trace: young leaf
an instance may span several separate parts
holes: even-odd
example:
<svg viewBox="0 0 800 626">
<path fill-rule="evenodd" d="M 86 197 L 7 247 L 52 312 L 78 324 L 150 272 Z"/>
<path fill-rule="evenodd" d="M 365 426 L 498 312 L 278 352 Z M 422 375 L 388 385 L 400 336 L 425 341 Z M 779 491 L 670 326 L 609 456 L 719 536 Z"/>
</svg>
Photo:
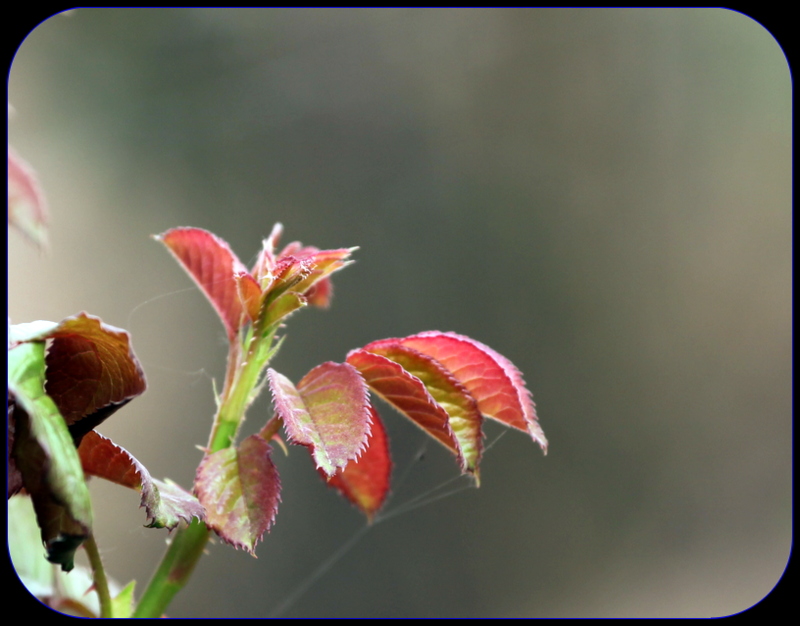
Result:
<svg viewBox="0 0 800 626">
<path fill-rule="evenodd" d="M 391 468 L 388 440 L 383 424 L 375 410 L 370 405 L 371 421 L 371 433 L 367 441 L 367 447 L 360 457 L 349 462 L 344 468 L 340 469 L 331 477 L 327 477 L 323 471 L 319 468 L 320 475 L 327 479 L 328 485 L 337 489 L 353 504 L 372 521 L 374 515 L 382 506 L 388 494 Z"/>
<path fill-rule="evenodd" d="M 130 581 L 112 600 L 112 614 L 114 618 L 130 618 L 133 613 L 135 597 L 134 597 L 135 581 Z"/>
<path fill-rule="evenodd" d="M 311 305 L 326 309 L 329 306 L 333 291 L 332 284 L 328 276 L 349 263 L 346 259 L 356 248 L 320 251 L 317 247 L 310 246 L 304 247 L 301 243 L 296 241 L 289 244 L 276 256 L 275 250 L 283 229 L 281 223 L 276 223 L 268 239 L 264 240 L 262 250 L 253 269 L 252 273 L 260 283 L 263 289 L 267 289 L 270 282 L 275 278 L 281 279 L 281 275 L 286 273 L 286 263 L 290 258 L 293 263 L 301 263 L 312 271 L 295 290 L 305 296 Z"/>
<path fill-rule="evenodd" d="M 311 268 L 310 274 L 299 283 L 295 290 L 301 293 L 307 294 L 309 304 L 323 308 L 328 308 L 333 293 L 332 284 L 328 276 L 334 272 L 343 268 L 353 262 L 346 259 L 358 248 L 327 250 L 320 251 L 315 248 L 309 247 L 293 253 L 303 262 L 308 264 Z"/>
<path fill-rule="evenodd" d="M 520 373 L 512 363 L 489 347 L 468 337 L 449 332 L 429 331 L 398 340 L 402 345 L 415 349 L 434 358 L 453 374 L 469 391 L 477 401 L 480 411 L 486 416 L 507 425 L 529 433 L 546 454 L 548 442 L 539 424 L 530 392 L 526 387 Z"/>
<path fill-rule="evenodd" d="M 371 389 L 383 399 L 435 438 L 463 461 L 458 443 L 449 422 L 449 415 L 434 399 L 420 379 L 406 371 L 401 365 L 384 356 L 361 349 L 355 349 L 348 354 L 346 360 L 358 370 Z"/>
<path fill-rule="evenodd" d="M 398 364 L 409 373 L 420 380 L 438 405 L 446 411 L 449 417 L 449 424 L 458 444 L 458 456 L 462 463 L 462 471 L 467 471 L 477 474 L 482 448 L 482 417 L 475 400 L 461 383 L 452 374 L 433 358 L 418 351 L 402 345 L 394 338 L 370 343 L 362 350 L 383 356 Z"/>
<path fill-rule="evenodd" d="M 292 256 L 281 256 L 276 260 L 276 264 L 272 273 L 272 279 L 265 291 L 268 305 L 270 304 L 281 296 L 290 291 L 301 292 L 298 288 L 299 283 L 309 276 L 312 268 L 310 264 Z"/>
<path fill-rule="evenodd" d="M 123 330 L 103 323 L 100 319 L 84 313 L 63 320 L 48 337 L 53 340 L 47 355 L 47 391 L 59 406 L 68 424 L 88 418 L 94 423 L 83 428 L 92 428 L 111 414 L 106 410 L 101 417 L 94 415 L 105 408 L 113 408 L 112 412 L 146 390 L 145 376 L 131 346 L 129 334 Z"/>
<path fill-rule="evenodd" d="M 10 335 L 14 342 L 52 340 L 46 359 L 46 392 L 55 402 L 68 425 L 81 421 L 80 427 L 71 429 L 73 436 L 86 433 L 120 407 L 146 390 L 146 378 L 131 345 L 129 334 L 123 330 L 104 323 L 98 318 L 83 312 L 57 323 L 37 322 L 12 326 Z"/>
<path fill-rule="evenodd" d="M 276 468 L 270 458 L 271 447 L 267 441 L 257 435 L 252 435 L 241 442 L 240 446 L 226 448 L 205 457 L 198 468 L 195 483 L 195 489 L 199 499 L 206 509 L 206 522 L 223 540 L 237 548 L 242 548 L 253 555 L 256 544 L 273 523 L 280 498 L 280 479 Z"/>
<path fill-rule="evenodd" d="M 305 295 L 309 304 L 323 309 L 329 307 L 333 294 L 333 287 L 330 278 L 323 278 L 315 283 L 306 291 Z"/>
<path fill-rule="evenodd" d="M 254 284 L 243 288 L 248 294 L 253 286 L 258 287 L 243 264 L 231 250 L 227 243 L 210 232 L 197 228 L 175 228 L 153 237 L 166 245 L 169 250 L 203 291 L 220 317 L 227 331 L 230 340 L 236 337 L 242 322 L 243 308 L 239 293 L 240 287 L 233 275 L 247 275 Z"/>
<path fill-rule="evenodd" d="M 309 302 L 317 306 L 327 306 L 333 290 L 328 275 L 348 264 L 346 260 L 355 248 L 321 251 L 312 247 L 303 248 L 298 242 L 288 245 L 280 255 L 274 256 L 274 246 L 282 229 L 278 223 L 264 243 L 251 275 L 225 242 L 210 232 L 196 228 L 176 228 L 154 237 L 164 243 L 205 294 L 219 315 L 228 333 L 229 340 L 233 340 L 247 317 L 252 324 L 260 318 L 265 301 L 268 306 L 289 290 L 303 297 L 302 304 L 306 303 L 306 292 L 310 298 Z M 269 318 L 267 325 L 279 321 Z"/>
<path fill-rule="evenodd" d="M 290 291 L 285 293 L 269 304 L 266 313 L 267 319 L 274 323 L 279 321 L 308 304 L 306 298 L 298 293 Z"/>
<path fill-rule="evenodd" d="M 365 382 L 356 369 L 352 365 L 327 362 L 312 369 L 295 387 L 288 378 L 271 369 L 267 370 L 277 415 L 282 418 L 288 435 L 294 443 L 313 446 L 313 455 L 317 466 L 330 476 L 360 454 L 364 448 L 370 429 L 370 417 L 368 392 Z"/>
<path fill-rule="evenodd" d="M 205 519 L 205 511 L 197 499 L 174 483 L 160 481 L 152 478 L 147 469 L 127 451 L 95 431 L 91 431 L 83 439 L 78 449 L 84 472 L 141 492 L 140 506 L 145 507 L 147 515 L 147 527 L 173 529 L 182 519 L 188 523 L 195 517 L 202 521 Z"/>
<path fill-rule="evenodd" d="M 92 521 L 91 501 L 77 453 L 64 421 L 52 399 L 45 394 L 43 386 L 45 373 L 44 342 L 28 342 L 13 347 L 8 353 L 8 388 L 14 399 L 12 420 L 14 430 L 12 455 L 25 487 L 32 497 L 43 539 L 46 545 L 48 560 L 60 564 L 65 571 L 72 569 L 74 552 L 91 531 Z"/>
<path fill-rule="evenodd" d="M 250 274 L 238 272 L 234 274 L 234 279 L 236 283 L 239 299 L 251 323 L 257 321 L 262 302 L 262 292 L 255 279 Z"/>
</svg>

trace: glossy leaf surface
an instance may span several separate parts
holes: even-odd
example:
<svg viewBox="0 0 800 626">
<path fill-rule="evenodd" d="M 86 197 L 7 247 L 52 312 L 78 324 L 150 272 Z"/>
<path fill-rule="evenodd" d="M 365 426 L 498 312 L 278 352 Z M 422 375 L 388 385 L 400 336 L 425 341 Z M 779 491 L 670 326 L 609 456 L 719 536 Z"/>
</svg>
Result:
<svg viewBox="0 0 800 626">
<path fill-rule="evenodd" d="M 246 268 L 232 251 L 226 242 L 210 232 L 197 228 L 174 228 L 154 237 L 163 243 L 197 284 L 209 300 L 221 319 L 231 340 L 236 336 L 243 320 L 243 306 L 239 294 L 239 287 L 234 277 L 235 274 L 250 276 Z M 250 291 L 248 286 L 245 291 Z"/>
<path fill-rule="evenodd" d="M 458 455 L 462 464 L 462 470 L 477 473 L 482 449 L 482 417 L 475 400 L 461 383 L 453 377 L 451 373 L 433 358 L 401 344 L 395 338 L 369 343 L 363 350 L 383 356 L 398 364 L 409 373 L 420 380 L 437 404 L 447 412 L 449 424 L 458 445 Z"/>
<path fill-rule="evenodd" d="M 371 390 L 435 438 L 457 456 L 461 456 L 460 448 L 450 425 L 448 413 L 433 398 L 421 380 L 407 371 L 398 363 L 384 356 L 362 349 L 350 351 L 346 360 L 359 371 Z"/>
<path fill-rule="evenodd" d="M 539 424 L 531 394 L 525 385 L 519 370 L 507 359 L 489 347 L 471 338 L 449 332 L 429 331 L 401 339 L 400 343 L 433 357 L 452 373 L 455 378 L 465 386 L 477 401 L 481 414 L 528 433 L 547 452 L 547 440 Z"/>
</svg>

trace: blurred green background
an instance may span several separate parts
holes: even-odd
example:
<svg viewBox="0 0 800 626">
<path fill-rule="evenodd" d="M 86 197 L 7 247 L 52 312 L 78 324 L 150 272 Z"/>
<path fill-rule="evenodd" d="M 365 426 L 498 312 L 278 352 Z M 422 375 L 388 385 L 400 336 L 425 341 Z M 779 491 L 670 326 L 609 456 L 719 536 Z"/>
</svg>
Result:
<svg viewBox="0 0 800 626">
<path fill-rule="evenodd" d="M 59 320 L 84 309 L 130 331 L 149 380 L 149 391 L 99 428 L 143 462 L 153 475 L 190 485 L 215 411 L 210 378 L 222 378 L 226 348 L 222 325 L 178 265 L 149 235 L 180 225 L 204 227 L 224 238 L 248 265 L 276 220 L 285 224 L 285 239 L 323 247 L 360 246 L 356 264 L 336 276 L 332 309 L 304 311 L 289 321 L 287 341 L 273 365 L 295 381 L 313 366 L 372 340 L 436 328 L 470 335 L 510 358 L 524 373 L 551 445 L 547 458 L 522 433 L 509 432 L 484 456 L 481 489 L 463 491 L 376 525 L 282 614 L 294 617 L 591 617 L 720 616 L 747 609 L 771 591 L 786 567 L 791 541 L 791 85 L 788 64 L 777 42 L 753 19 L 724 9 L 514 10 L 79 9 L 40 24 L 21 45 L 9 75 L 10 143 L 36 168 L 51 205 L 51 252 L 42 256 L 15 233 L 9 235 L 9 314 L 12 321 Z M 285 489 L 276 524 L 253 557 L 216 543 L 168 612 L 173 617 L 256 617 L 269 615 L 365 523 L 356 511 L 322 483 L 303 449 L 276 456 Z M 97 536 L 107 567 L 118 580 L 147 582 L 168 533 L 144 528 L 137 494 L 95 481 Z M 383 406 L 399 482 L 388 510 L 457 475 L 456 463 L 433 441 L 418 460 L 424 436 Z M 257 430 L 272 412 L 266 396 L 250 410 L 246 432 Z M 491 443 L 504 429 L 488 428 Z"/>
</svg>

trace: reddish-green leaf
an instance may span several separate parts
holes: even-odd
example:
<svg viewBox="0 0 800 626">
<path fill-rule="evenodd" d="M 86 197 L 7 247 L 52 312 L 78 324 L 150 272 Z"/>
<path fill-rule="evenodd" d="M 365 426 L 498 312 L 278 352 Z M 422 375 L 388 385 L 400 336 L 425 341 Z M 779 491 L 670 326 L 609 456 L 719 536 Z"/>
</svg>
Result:
<svg viewBox="0 0 800 626">
<path fill-rule="evenodd" d="M 252 435 L 241 442 L 240 446 L 226 448 L 205 457 L 198 468 L 195 483 L 195 490 L 206 511 L 206 522 L 223 540 L 237 548 L 242 548 L 253 555 L 256 544 L 273 523 L 280 498 L 280 479 L 276 468 L 270 459 L 270 444 L 258 435 Z"/>
<path fill-rule="evenodd" d="M 88 417 L 92 428 L 118 408 L 145 391 L 147 381 L 131 346 L 130 337 L 127 332 L 104 323 L 99 318 L 83 313 L 64 320 L 40 338 L 53 340 L 46 358 L 46 390 L 58 406 L 68 425 Z M 88 423 L 84 431 L 90 428 Z"/>
<path fill-rule="evenodd" d="M 352 261 L 347 261 L 348 257 L 358 248 L 327 250 L 319 251 L 314 248 L 305 248 L 294 254 L 311 268 L 309 275 L 302 280 L 294 289 L 300 293 L 307 294 L 309 304 L 323 308 L 328 308 L 333 292 L 332 284 L 328 276 L 332 273 L 341 269 L 348 265 Z"/>
<path fill-rule="evenodd" d="M 236 336 L 243 321 L 243 307 L 238 285 L 234 275 L 250 275 L 247 270 L 225 241 L 210 232 L 197 228 L 174 228 L 154 238 L 163 242 L 205 294 L 220 317 L 227 331 L 230 341 Z M 251 290 L 248 285 L 244 290 L 248 295 Z"/>
<path fill-rule="evenodd" d="M 463 470 L 477 474 L 482 448 L 482 417 L 475 400 L 468 391 L 452 374 L 433 358 L 409 347 L 403 346 L 395 338 L 370 343 L 362 349 L 383 356 L 399 364 L 408 372 L 420 380 L 433 398 L 448 414 L 450 427 L 456 438 Z"/>
<path fill-rule="evenodd" d="M 305 293 L 308 303 L 319 308 L 329 308 L 333 293 L 333 288 L 332 281 L 326 277 L 313 284 Z"/>
<path fill-rule="evenodd" d="M 240 272 L 233 275 L 236 282 L 239 299 L 250 321 L 253 322 L 258 319 L 260 309 L 262 302 L 262 292 L 255 279 L 249 274 Z"/>
<path fill-rule="evenodd" d="M 9 477 L 9 485 L 23 485 L 31 495 L 49 560 L 60 564 L 65 571 L 72 569 L 74 552 L 91 531 L 92 521 L 91 502 L 78 456 L 64 420 L 53 400 L 44 392 L 45 362 L 43 341 L 32 341 L 13 346 L 8 353 L 9 422 L 9 433 L 13 438 L 10 454 L 14 462 L 10 470 L 20 478 Z"/>
<path fill-rule="evenodd" d="M 81 435 L 94 427 L 120 407 L 146 390 L 145 376 L 132 348 L 129 334 L 123 330 L 104 323 L 98 318 L 84 312 L 57 323 L 41 321 L 11 326 L 10 339 L 11 343 L 52 340 L 46 359 L 46 390 L 69 425 L 85 419 L 80 428 L 70 428 L 74 438 L 79 430 Z"/>
<path fill-rule="evenodd" d="M 47 246 L 47 227 L 48 213 L 45 199 L 32 168 L 8 146 L 8 217 L 9 225 L 19 228 L 21 232 L 42 248 Z"/>
<path fill-rule="evenodd" d="M 367 386 L 357 370 L 349 364 L 328 362 L 313 368 L 295 387 L 288 378 L 271 369 L 268 370 L 268 376 L 275 403 L 276 413 L 282 418 L 289 438 L 295 443 L 312 446 L 315 463 L 329 476 L 358 456 L 364 448 L 370 429 L 370 413 Z"/>
<path fill-rule="evenodd" d="M 290 290 L 300 292 L 297 288 L 301 281 L 308 277 L 311 271 L 311 267 L 309 263 L 290 255 L 291 256 L 282 256 L 277 259 L 272 276 L 272 280 L 266 290 L 271 296 L 271 301 Z"/>
<path fill-rule="evenodd" d="M 400 343 L 433 357 L 447 369 L 465 386 L 477 401 L 480 411 L 486 416 L 523 431 L 528 432 L 546 453 L 547 449 L 547 440 L 539 424 L 530 392 L 526 387 L 519 371 L 510 361 L 487 346 L 468 337 L 449 332 L 429 331 L 401 339 Z"/>
<path fill-rule="evenodd" d="M 91 431 L 82 440 L 78 450 L 84 472 L 141 492 L 140 506 L 145 507 L 147 515 L 147 526 L 171 529 L 178 525 L 180 518 L 190 523 L 193 517 L 205 520 L 205 511 L 196 498 L 172 482 L 163 482 L 152 478 L 147 469 L 127 451 L 95 431 Z"/>
<path fill-rule="evenodd" d="M 291 243 L 277 257 L 273 250 L 283 228 L 277 223 L 270 237 L 265 240 L 251 274 L 247 270 L 225 242 L 208 231 L 196 228 L 175 228 L 155 237 L 164 243 L 206 295 L 222 320 L 232 341 L 245 321 L 256 323 L 264 314 L 263 307 L 265 300 L 268 307 L 289 290 L 303 297 L 302 302 L 324 307 L 329 304 L 332 292 L 329 274 L 348 265 L 347 259 L 354 249 L 320 250 L 313 247 L 304 247 L 298 242 Z M 266 321 L 269 326 L 280 320 L 269 317 Z"/>
<path fill-rule="evenodd" d="M 282 295 L 272 302 L 267 308 L 266 315 L 268 320 L 273 324 L 278 321 L 283 319 L 297 310 L 307 305 L 307 301 L 305 297 L 297 293 L 291 291 Z"/>
<path fill-rule="evenodd" d="M 406 371 L 401 365 L 384 356 L 361 349 L 350 351 L 347 357 L 347 362 L 356 367 L 371 389 L 387 402 L 439 441 L 455 454 L 461 456 L 460 449 L 449 422 L 449 415 L 434 399 L 420 379 Z"/>
<path fill-rule="evenodd" d="M 145 390 L 146 382 L 126 332 L 105 324 L 95 317 L 82 313 L 58 323 L 40 321 L 10 327 L 10 365 L 21 349 L 41 351 L 41 364 L 35 359 L 20 362 L 35 375 L 35 369 L 41 366 L 41 378 L 45 381 L 44 390 L 30 387 L 36 376 L 25 374 L 27 388 L 18 387 L 9 377 L 9 389 L 15 393 L 15 408 L 18 403 L 30 417 L 30 421 L 15 409 L 9 432 L 13 434 L 14 448 L 10 466 L 10 487 L 15 489 L 22 483 L 33 495 L 44 539 L 48 546 L 48 557 L 67 569 L 71 568 L 73 551 L 88 531 L 90 518 L 89 499 L 75 446 L 83 436 L 122 405 Z M 52 341 L 47 356 L 43 354 L 46 339 Z"/>
<path fill-rule="evenodd" d="M 370 405 L 371 421 L 371 433 L 367 441 L 367 448 L 358 459 L 352 460 L 343 468 L 327 479 L 329 485 L 336 488 L 352 503 L 371 520 L 376 512 L 381 508 L 388 494 L 391 470 L 391 464 L 388 441 L 383 424 L 375 410 Z M 319 473 L 325 478 L 325 474 L 320 468 Z"/>
<path fill-rule="evenodd" d="M 275 250 L 283 229 L 281 223 L 276 223 L 269 237 L 263 241 L 262 249 L 252 270 L 252 274 L 264 290 L 275 289 L 281 294 L 284 289 L 281 284 L 293 278 L 300 270 L 302 283 L 293 285 L 291 288 L 306 297 L 309 304 L 324 308 L 329 305 L 332 294 L 332 284 L 327 276 L 348 264 L 345 259 L 357 248 L 321 251 L 313 246 L 303 247 L 301 243 L 296 241 L 289 244 L 277 255 Z"/>
<path fill-rule="evenodd" d="M 84 472 L 110 481 L 117 484 L 131 489 L 138 490 L 142 488 L 143 483 L 150 480 L 150 474 L 144 466 L 124 449 L 114 444 L 111 440 L 93 430 L 84 437 L 78 450 Z"/>
</svg>

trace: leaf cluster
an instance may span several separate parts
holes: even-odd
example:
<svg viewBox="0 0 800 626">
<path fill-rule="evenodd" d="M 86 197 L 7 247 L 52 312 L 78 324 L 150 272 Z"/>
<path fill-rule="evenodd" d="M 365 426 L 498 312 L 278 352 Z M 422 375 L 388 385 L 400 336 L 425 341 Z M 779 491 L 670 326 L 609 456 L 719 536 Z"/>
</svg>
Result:
<svg viewBox="0 0 800 626">
<path fill-rule="evenodd" d="M 517 367 L 491 348 L 471 338 L 451 332 L 432 331 L 376 341 L 349 352 L 341 363 L 325 362 L 313 368 L 296 383 L 268 366 L 284 340 L 279 336 L 288 317 L 305 306 L 329 307 L 333 293 L 331 275 L 349 265 L 355 248 L 323 250 L 293 242 L 278 250 L 282 227 L 277 223 L 248 270 L 222 238 L 200 228 L 175 228 L 156 236 L 205 294 L 225 328 L 229 344 L 226 373 L 207 447 L 190 492 L 167 480 L 158 480 L 129 452 L 95 431 L 106 419 L 146 390 L 146 379 L 127 332 L 84 312 L 57 322 L 40 321 L 9 326 L 8 369 L 9 498 L 22 494 L 30 496 L 47 559 L 66 572 L 73 569 L 75 551 L 83 545 L 88 551 L 103 616 L 160 616 L 174 594 L 186 583 L 211 530 L 228 543 L 251 553 L 275 520 L 282 493 L 279 472 L 271 457 L 274 442 L 284 447 L 283 438 L 306 449 L 323 479 L 372 520 L 388 498 L 392 466 L 388 436 L 373 400 L 378 397 L 452 453 L 461 471 L 479 481 L 485 418 L 526 433 L 547 453 L 547 441 L 539 424 L 532 398 Z M 134 612 L 133 584 L 111 599 L 93 536 L 93 511 L 86 480 L 93 475 L 139 492 L 148 527 L 179 529 Z M 46 246 L 47 206 L 31 168 L 9 148 L 9 221 L 39 246 Z M 239 429 L 252 402 L 267 387 L 275 408 L 259 432 L 238 441 Z M 89 611 L 80 600 L 69 599 L 85 613 Z"/>
<path fill-rule="evenodd" d="M 546 452 L 547 442 L 536 415 L 534 403 L 519 371 L 506 358 L 476 340 L 451 332 L 430 331 L 402 338 L 378 340 L 349 353 L 343 363 L 327 362 L 313 368 L 296 384 L 266 365 L 273 354 L 273 336 L 287 316 L 308 303 L 327 307 L 332 292 L 329 275 L 348 265 L 353 249 L 321 250 L 293 242 L 278 253 L 275 248 L 282 228 L 279 223 L 265 241 L 252 270 L 248 271 L 221 238 L 198 228 L 177 228 L 155 237 L 164 243 L 212 303 L 228 333 L 230 344 L 227 381 L 220 402 L 221 408 L 239 393 L 250 397 L 266 383 L 271 391 L 275 412 L 259 433 L 235 446 L 235 427 L 228 441 L 213 438 L 195 479 L 195 491 L 208 512 L 206 523 L 226 542 L 251 552 L 275 518 L 280 497 L 280 481 L 267 442 L 278 438 L 282 427 L 289 442 L 307 447 L 320 474 L 371 520 L 384 503 L 390 488 L 391 463 L 386 430 L 370 398 L 377 395 L 455 455 L 462 471 L 478 479 L 483 443 L 483 420 L 487 417 L 529 434 Z M 237 429 L 249 401 L 238 405 L 242 412 L 235 417 Z M 251 385 L 242 392 L 236 387 L 244 379 Z M 241 374 L 247 368 L 256 373 L 247 378 Z"/>
</svg>

